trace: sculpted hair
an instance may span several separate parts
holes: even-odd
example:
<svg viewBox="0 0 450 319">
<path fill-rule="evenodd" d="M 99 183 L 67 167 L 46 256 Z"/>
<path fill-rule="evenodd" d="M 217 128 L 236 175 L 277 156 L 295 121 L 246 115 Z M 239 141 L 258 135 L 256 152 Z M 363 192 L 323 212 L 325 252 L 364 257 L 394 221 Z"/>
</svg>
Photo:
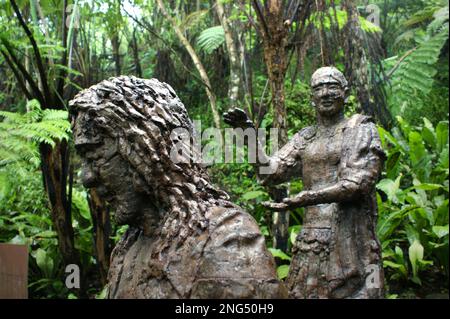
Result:
<svg viewBox="0 0 450 319">
<path fill-rule="evenodd" d="M 105 135 L 117 140 L 119 153 L 131 166 L 144 183 L 143 187 L 150 199 L 155 201 L 155 206 L 164 211 L 161 230 L 162 250 L 174 242 L 180 244 L 191 234 L 206 228 L 205 213 L 210 206 L 218 204 L 218 200 L 229 198 L 226 194 L 214 188 L 211 184 L 208 176 L 201 165 L 192 161 L 175 164 L 170 157 L 170 152 L 175 142 L 171 137 L 172 129 L 183 128 L 192 135 L 193 125 L 183 104 L 170 86 L 155 79 L 142 79 L 134 77 L 121 76 L 103 81 L 77 94 L 70 104 L 71 112 L 74 122 L 83 118 L 93 124 L 86 125 L 86 130 L 93 130 L 93 134 Z"/>
</svg>

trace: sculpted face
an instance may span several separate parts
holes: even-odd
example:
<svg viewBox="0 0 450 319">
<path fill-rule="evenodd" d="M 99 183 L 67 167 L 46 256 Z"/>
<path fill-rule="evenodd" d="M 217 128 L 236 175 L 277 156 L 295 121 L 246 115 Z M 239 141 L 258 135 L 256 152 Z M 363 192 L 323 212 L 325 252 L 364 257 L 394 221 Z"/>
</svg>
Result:
<svg viewBox="0 0 450 319">
<path fill-rule="evenodd" d="M 109 203 L 118 223 L 137 226 L 149 234 L 158 227 L 159 220 L 173 204 L 173 197 L 167 196 L 171 191 L 175 192 L 174 185 L 183 185 L 184 180 L 190 180 L 193 174 L 198 172 L 193 165 L 174 166 L 170 160 L 170 150 L 173 143 L 170 132 L 174 128 L 182 127 L 188 129 L 192 127 L 187 111 L 170 86 L 155 79 L 146 80 L 133 77 L 119 77 L 106 80 L 77 94 L 69 103 L 74 119 L 72 126 L 76 148 L 83 161 L 81 177 L 83 184 L 87 187 L 95 188 L 100 196 Z"/>
<path fill-rule="evenodd" d="M 115 219 L 118 224 L 131 224 L 138 219 L 147 205 L 148 199 L 143 191 L 139 186 L 139 178 L 127 161 L 123 159 L 119 152 L 118 145 L 118 140 L 101 134 L 95 127 L 93 122 L 87 114 L 80 113 L 77 117 L 73 128 L 75 144 L 76 149 L 82 160 L 81 181 L 86 188 L 95 188 L 100 197 L 110 204 L 113 209 Z"/>
<path fill-rule="evenodd" d="M 341 72 L 332 67 L 325 67 L 319 69 L 313 74 L 311 82 L 312 92 L 313 96 L 312 96 L 316 109 L 320 116 L 325 117 L 332 117 L 343 112 L 347 91 L 347 82 Z"/>
</svg>

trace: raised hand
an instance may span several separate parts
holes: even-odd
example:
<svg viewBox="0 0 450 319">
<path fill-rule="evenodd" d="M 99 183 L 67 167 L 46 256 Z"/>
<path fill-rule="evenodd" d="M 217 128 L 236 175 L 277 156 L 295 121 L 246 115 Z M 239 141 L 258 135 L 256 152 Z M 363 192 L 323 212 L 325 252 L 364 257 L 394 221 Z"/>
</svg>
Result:
<svg viewBox="0 0 450 319">
<path fill-rule="evenodd" d="M 242 109 L 236 108 L 228 111 L 223 114 L 223 118 L 225 123 L 235 128 L 240 128 L 244 129 L 249 128 L 254 126 L 253 122 L 249 119 L 247 115 Z"/>
</svg>

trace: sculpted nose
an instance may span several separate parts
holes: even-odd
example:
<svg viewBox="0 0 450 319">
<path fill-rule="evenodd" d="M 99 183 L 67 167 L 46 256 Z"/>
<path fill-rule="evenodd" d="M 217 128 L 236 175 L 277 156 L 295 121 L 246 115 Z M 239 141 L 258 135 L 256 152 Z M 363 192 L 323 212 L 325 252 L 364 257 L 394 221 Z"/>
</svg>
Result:
<svg viewBox="0 0 450 319">
<path fill-rule="evenodd" d="M 319 92 L 320 97 L 324 98 L 325 97 L 329 97 L 330 95 L 330 90 L 327 88 L 322 88 L 324 89 L 320 90 L 320 94 Z"/>
</svg>

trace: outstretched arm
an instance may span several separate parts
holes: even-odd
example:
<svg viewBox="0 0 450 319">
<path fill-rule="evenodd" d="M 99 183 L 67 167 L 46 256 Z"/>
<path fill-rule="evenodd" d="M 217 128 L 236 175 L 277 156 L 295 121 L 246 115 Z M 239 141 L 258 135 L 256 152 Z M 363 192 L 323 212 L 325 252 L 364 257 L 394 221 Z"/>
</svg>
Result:
<svg viewBox="0 0 450 319">
<path fill-rule="evenodd" d="M 255 164 L 253 163 L 260 183 L 266 186 L 280 184 L 288 181 L 295 177 L 299 177 L 301 172 L 301 162 L 299 156 L 300 135 L 298 132 L 292 139 L 275 154 L 273 156 L 269 156 L 265 153 L 263 145 L 257 139 L 258 158 Z M 224 122 L 235 128 L 239 128 L 246 129 L 251 128 L 255 129 L 254 125 L 243 110 L 235 108 L 223 114 Z"/>
<path fill-rule="evenodd" d="M 338 181 L 334 184 L 318 190 L 301 192 L 294 197 L 284 199 L 282 203 L 274 203 L 268 202 L 262 203 L 266 207 L 275 210 L 282 211 L 296 208 L 306 206 L 337 202 L 351 201 L 359 196 L 363 196 L 371 192 L 380 174 L 384 158 L 384 153 L 381 148 L 380 140 L 375 126 L 372 122 L 361 123 L 358 127 L 354 129 L 354 134 L 347 139 L 348 143 L 345 147 L 342 156 L 341 164 L 339 168 L 339 174 Z"/>
<path fill-rule="evenodd" d="M 261 203 L 267 208 L 278 211 L 283 211 L 293 209 L 300 207 L 322 204 L 328 203 L 349 201 L 356 197 L 362 190 L 361 185 L 352 181 L 343 180 L 329 187 L 314 191 L 303 191 L 294 197 L 290 198 L 285 198 L 282 203 L 265 202 Z"/>
</svg>

